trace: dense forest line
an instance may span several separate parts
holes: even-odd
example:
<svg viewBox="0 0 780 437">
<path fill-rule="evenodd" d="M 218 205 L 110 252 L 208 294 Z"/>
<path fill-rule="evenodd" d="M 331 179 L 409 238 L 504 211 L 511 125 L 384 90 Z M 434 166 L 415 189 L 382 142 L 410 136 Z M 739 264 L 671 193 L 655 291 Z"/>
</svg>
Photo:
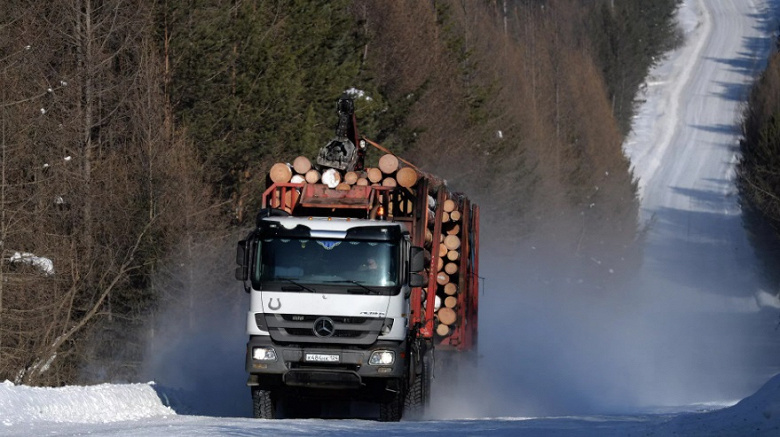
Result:
<svg viewBox="0 0 780 437">
<path fill-rule="evenodd" d="M 766 68 L 753 86 L 743 112 L 742 127 L 742 138 L 740 142 L 740 157 L 737 168 L 737 179 L 744 224 L 751 239 L 751 243 L 765 264 L 762 272 L 771 283 L 780 283 L 780 272 L 776 269 L 780 258 L 780 54 L 775 51 L 770 58 Z"/>
<path fill-rule="evenodd" d="M 637 90 L 652 65 L 679 40 L 673 19 L 678 0 L 539 0 L 447 1 L 79 0 L 9 0 L 0 7 L 0 378 L 23 383 L 57 385 L 77 382 L 137 378 L 149 338 L 163 335 L 157 324 L 161 308 L 173 306 L 189 316 L 188 327 L 198 326 L 203 300 L 223 301 L 239 293 L 231 280 L 235 235 L 251 225 L 269 165 L 302 154 L 311 156 L 334 134 L 336 98 L 349 89 L 355 99 L 360 132 L 469 194 L 483 207 L 483 231 L 488 238 L 556 240 L 555 250 L 577 259 L 619 263 L 637 235 L 635 184 L 620 145 L 630 126 Z"/>
</svg>

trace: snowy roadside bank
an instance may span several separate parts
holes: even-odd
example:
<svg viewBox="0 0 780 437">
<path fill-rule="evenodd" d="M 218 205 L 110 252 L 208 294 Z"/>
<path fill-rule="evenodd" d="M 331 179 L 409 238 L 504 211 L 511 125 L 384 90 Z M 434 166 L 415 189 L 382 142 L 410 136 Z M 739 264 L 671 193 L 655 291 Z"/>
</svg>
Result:
<svg viewBox="0 0 780 437">
<path fill-rule="evenodd" d="M 104 384 L 92 386 L 72 386 L 53 388 L 19 386 L 7 381 L 0 385 L 0 424 L 7 426 L 22 425 L 37 421 L 71 423 L 105 423 L 174 415 L 174 411 L 163 404 L 152 384 Z"/>
</svg>

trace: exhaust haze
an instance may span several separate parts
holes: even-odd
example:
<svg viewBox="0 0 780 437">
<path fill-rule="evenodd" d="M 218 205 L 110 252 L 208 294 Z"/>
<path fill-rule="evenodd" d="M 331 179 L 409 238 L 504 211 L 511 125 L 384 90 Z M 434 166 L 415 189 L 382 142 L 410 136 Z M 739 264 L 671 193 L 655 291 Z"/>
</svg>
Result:
<svg viewBox="0 0 780 437">
<path fill-rule="evenodd" d="M 638 278 L 603 289 L 583 272 L 576 274 L 571 266 L 562 265 L 563 256 L 541 255 L 538 249 L 511 256 L 492 256 L 489 246 L 483 245 L 482 274 L 486 279 L 484 292 L 480 297 L 479 364 L 477 369 L 462 370 L 457 380 L 436 377 L 431 417 L 442 418 L 626 413 L 707 402 L 732 403 L 751 393 L 770 377 L 777 365 L 778 349 L 773 338 L 777 315 L 774 310 L 760 310 L 752 297 L 738 298 L 681 292 L 679 297 L 664 290 L 668 283 Z"/>
<path fill-rule="evenodd" d="M 189 259 L 189 263 L 172 266 L 161 275 L 156 287 L 166 291 L 167 299 L 156 317 L 147 346 L 147 355 L 144 365 L 143 378 L 157 382 L 160 394 L 178 413 L 228 417 L 251 417 L 251 399 L 245 370 L 246 330 L 246 313 L 249 307 L 248 295 L 242 291 L 240 282 L 233 279 L 236 237 L 219 243 L 210 242 L 208 250 L 183 252 L 179 259 Z"/>
</svg>

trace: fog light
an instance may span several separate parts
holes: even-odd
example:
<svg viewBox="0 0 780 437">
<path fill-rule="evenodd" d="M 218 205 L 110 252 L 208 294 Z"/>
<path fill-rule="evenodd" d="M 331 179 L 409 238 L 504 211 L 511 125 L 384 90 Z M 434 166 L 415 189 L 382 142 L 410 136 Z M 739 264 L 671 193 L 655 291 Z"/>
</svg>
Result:
<svg viewBox="0 0 780 437">
<path fill-rule="evenodd" d="M 395 354 L 393 351 L 383 350 L 376 350 L 378 351 L 373 351 L 369 359 L 369 365 L 390 365 L 394 363 L 395 358 Z"/>
<path fill-rule="evenodd" d="M 261 361 L 275 361 L 277 358 L 276 353 L 274 349 L 269 347 L 254 347 L 252 352 L 252 356 L 254 360 Z"/>
</svg>

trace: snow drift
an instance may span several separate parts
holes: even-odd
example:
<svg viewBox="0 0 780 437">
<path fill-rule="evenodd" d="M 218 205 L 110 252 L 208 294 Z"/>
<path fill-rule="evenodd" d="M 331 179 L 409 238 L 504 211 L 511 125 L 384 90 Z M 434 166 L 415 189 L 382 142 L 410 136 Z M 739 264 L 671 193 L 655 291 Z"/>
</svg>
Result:
<svg viewBox="0 0 780 437">
<path fill-rule="evenodd" d="M 716 435 L 780 435 L 780 374 L 770 379 L 765 385 L 754 394 L 744 399 L 732 407 L 705 413 L 684 415 L 676 418 L 662 425 L 660 429 L 662 435 L 709 436 Z"/>
<path fill-rule="evenodd" d="M 56 388 L 48 388 L 19 386 L 7 381 L 0 385 L 0 419 L 5 426 L 34 422 L 105 423 L 171 415 L 176 413 L 164 404 L 155 390 L 153 383 L 120 385 L 106 384 L 85 387 L 71 386 Z"/>
</svg>

